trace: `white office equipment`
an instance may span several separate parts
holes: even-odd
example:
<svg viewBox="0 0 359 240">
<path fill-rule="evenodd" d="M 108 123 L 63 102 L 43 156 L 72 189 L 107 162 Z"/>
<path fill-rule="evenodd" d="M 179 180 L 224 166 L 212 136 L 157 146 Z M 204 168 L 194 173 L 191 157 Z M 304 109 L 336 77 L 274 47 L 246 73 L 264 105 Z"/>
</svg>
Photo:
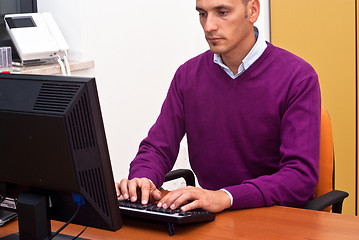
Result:
<svg viewBox="0 0 359 240">
<path fill-rule="evenodd" d="M 21 14 L 9 14 L 4 17 L 7 30 L 18 53 L 21 60 L 22 65 L 45 62 L 50 60 L 57 61 L 59 57 L 62 58 L 66 58 L 69 47 L 55 21 L 50 13 L 25 13 Z"/>
</svg>

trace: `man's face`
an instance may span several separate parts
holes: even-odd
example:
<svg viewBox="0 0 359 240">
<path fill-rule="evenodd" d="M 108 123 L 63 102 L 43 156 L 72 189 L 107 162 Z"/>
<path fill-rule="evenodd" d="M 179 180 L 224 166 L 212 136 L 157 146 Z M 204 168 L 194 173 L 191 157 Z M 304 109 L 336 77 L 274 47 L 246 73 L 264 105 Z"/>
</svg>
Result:
<svg viewBox="0 0 359 240">
<path fill-rule="evenodd" d="M 212 52 L 223 55 L 230 54 L 235 54 L 239 49 L 248 47 L 248 45 L 253 33 L 253 19 L 249 15 L 251 11 L 249 4 L 245 6 L 242 0 L 196 0 L 196 9 L 199 13 L 200 18 L 200 22 L 204 31 L 206 39 Z"/>
</svg>

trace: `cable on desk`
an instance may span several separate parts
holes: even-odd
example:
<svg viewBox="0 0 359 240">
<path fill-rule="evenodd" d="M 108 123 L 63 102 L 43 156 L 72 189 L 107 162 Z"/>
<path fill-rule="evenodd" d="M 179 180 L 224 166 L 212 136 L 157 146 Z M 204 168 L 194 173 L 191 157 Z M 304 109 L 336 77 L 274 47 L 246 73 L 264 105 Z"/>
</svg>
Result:
<svg viewBox="0 0 359 240">
<path fill-rule="evenodd" d="M 60 56 L 56 53 L 55 55 L 58 63 L 59 63 L 61 70 L 63 76 L 66 76 L 67 75 L 64 64 L 63 63 Z"/>
<path fill-rule="evenodd" d="M 66 50 L 64 50 L 64 58 L 63 56 L 66 69 L 67 75 L 67 76 L 71 76 L 70 66 L 69 63 L 68 58 L 68 54 Z"/>
<path fill-rule="evenodd" d="M 54 233 L 52 235 L 50 239 L 52 239 L 57 235 L 65 228 L 71 223 L 78 213 L 80 208 L 80 206 L 78 206 L 75 213 L 73 215 L 60 229 Z"/>
<path fill-rule="evenodd" d="M 72 239 L 73 240 L 77 239 L 87 228 L 87 225 L 79 234 Z"/>
</svg>

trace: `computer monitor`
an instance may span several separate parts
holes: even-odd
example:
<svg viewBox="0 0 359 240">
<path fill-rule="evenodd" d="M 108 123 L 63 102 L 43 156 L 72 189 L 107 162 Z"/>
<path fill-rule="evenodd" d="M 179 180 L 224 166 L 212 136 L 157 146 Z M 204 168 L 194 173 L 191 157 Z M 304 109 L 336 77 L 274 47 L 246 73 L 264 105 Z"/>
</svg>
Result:
<svg viewBox="0 0 359 240">
<path fill-rule="evenodd" d="M 120 228 L 122 224 L 115 189 L 114 180 L 107 145 L 96 85 L 94 78 L 13 74 L 2 74 L 0 76 L 0 195 L 9 199 L 15 199 L 19 221 L 19 235 L 41 234 L 47 237 L 50 233 L 50 219 L 63 221 L 67 222 L 79 207 L 78 213 L 72 222 L 77 224 L 115 231 Z M 39 234 L 38 226 L 33 226 L 36 221 L 44 222 Z M 10 208 L 9 204 L 0 206 Z M 43 219 L 38 219 L 40 215 L 44 215 Z M 31 237 L 27 239 L 45 239 Z"/>
</svg>

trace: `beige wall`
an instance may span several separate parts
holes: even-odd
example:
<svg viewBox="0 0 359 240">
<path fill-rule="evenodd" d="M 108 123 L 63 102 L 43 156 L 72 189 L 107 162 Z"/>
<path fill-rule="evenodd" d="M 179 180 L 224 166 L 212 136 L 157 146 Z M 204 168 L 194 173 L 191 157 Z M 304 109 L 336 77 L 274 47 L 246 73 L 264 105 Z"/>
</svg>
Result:
<svg viewBox="0 0 359 240">
<path fill-rule="evenodd" d="M 356 214 L 356 183 L 357 141 L 356 137 L 357 127 L 356 115 L 357 111 L 357 94 L 356 89 L 357 81 L 356 54 L 355 1 L 347 0 L 341 0 L 339 5 L 337 0 L 271 0 L 271 37 L 272 43 L 296 54 L 308 61 L 316 70 L 319 76 L 322 94 L 322 103 L 328 111 L 332 121 L 336 164 L 335 175 L 335 188 L 346 191 L 351 195 L 345 200 L 343 212 L 347 214 Z"/>
</svg>

